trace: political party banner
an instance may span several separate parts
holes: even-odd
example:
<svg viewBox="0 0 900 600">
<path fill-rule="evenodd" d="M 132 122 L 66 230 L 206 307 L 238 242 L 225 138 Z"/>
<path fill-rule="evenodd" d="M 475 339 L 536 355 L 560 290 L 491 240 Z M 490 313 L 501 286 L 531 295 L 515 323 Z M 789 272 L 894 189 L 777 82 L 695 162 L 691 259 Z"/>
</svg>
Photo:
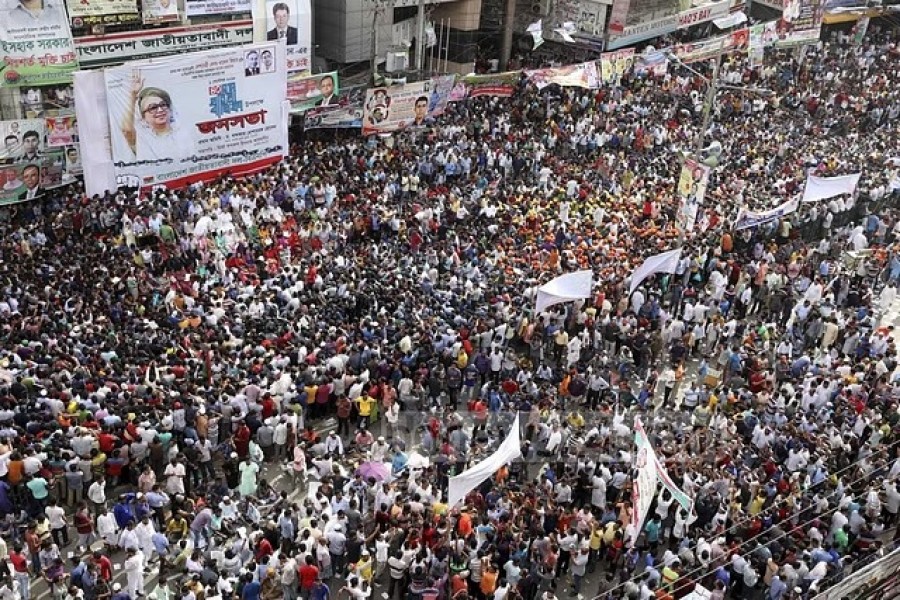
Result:
<svg viewBox="0 0 900 600">
<path fill-rule="evenodd" d="M 72 144 L 74 145 L 67 146 L 64 151 L 64 169 L 63 178 L 65 179 L 67 175 L 71 178 L 83 174 L 83 168 L 81 159 L 80 144 Z"/>
<path fill-rule="evenodd" d="M 511 97 L 515 91 L 521 76 L 521 71 L 514 71 L 501 73 L 478 75 L 469 75 L 461 77 L 457 82 L 466 86 L 467 92 L 467 97 L 474 98 L 481 96 Z"/>
<path fill-rule="evenodd" d="M 195 16 L 225 14 L 240 13 L 248 13 L 252 12 L 253 5 L 252 0 L 184 0 L 186 15 L 190 17 Z"/>
<path fill-rule="evenodd" d="M 7 163 L 33 161 L 43 154 L 46 148 L 46 124 L 44 119 L 25 119 L 21 120 L 0 121 L 0 137 L 4 141 L 0 151 L 0 162 Z"/>
<path fill-rule="evenodd" d="M 130 25 L 142 23 L 142 16 L 136 12 L 130 13 L 103 15 L 91 15 L 75 17 L 71 18 L 71 24 L 73 32 L 73 37 L 80 37 L 80 34 L 98 25 L 107 26 Z"/>
<path fill-rule="evenodd" d="M 777 22 L 777 34 L 776 47 L 790 47 L 818 43 L 825 11 L 825 0 L 784 0 L 784 6 L 781 19 Z"/>
<path fill-rule="evenodd" d="M 308 130 L 315 129 L 338 128 L 361 128 L 363 116 L 363 102 L 345 105 L 331 106 L 322 106 L 309 109 L 305 113 L 304 128 Z"/>
<path fill-rule="evenodd" d="M 452 87 L 440 87 L 434 79 L 420 82 L 410 83 L 400 86 L 372 88 L 367 91 L 364 108 L 363 127 L 363 134 L 368 135 L 422 127 L 432 124 L 435 116 L 441 113 L 446 107 Z"/>
<path fill-rule="evenodd" d="M 777 21 L 772 21 L 755 25 L 749 27 L 749 57 L 751 62 L 751 66 L 760 66 L 763 61 L 765 48 L 772 46 L 777 38 Z"/>
<path fill-rule="evenodd" d="M 310 0 L 253 0 L 252 11 L 255 42 L 280 41 L 287 46 L 287 72 L 309 71 L 311 63 L 311 47 L 312 33 Z"/>
<path fill-rule="evenodd" d="M 635 473 L 632 484 L 632 535 L 628 543 L 633 546 L 642 529 L 656 493 L 658 483 L 655 453 L 646 435 L 639 417 L 635 417 L 634 426 L 634 439 L 636 447 L 634 466 Z"/>
<path fill-rule="evenodd" d="M 65 83 L 71 80 L 71 74 L 77 67 L 75 51 L 65 7 L 61 4 L 46 2 L 39 13 L 33 13 L 26 8 L 22 0 L 8 0 L 0 9 L 0 52 L 2 58 L 0 86 L 10 87 Z"/>
<path fill-rule="evenodd" d="M 78 142 L 78 138 L 76 124 L 76 119 L 74 115 L 47 117 L 45 120 L 46 138 L 46 146 L 56 148 L 69 146 Z"/>
<path fill-rule="evenodd" d="M 679 228 L 685 233 L 692 231 L 695 225 L 699 208 L 703 203 L 709 179 L 710 168 L 691 158 L 686 158 L 683 164 L 677 188 L 680 201 L 680 207 L 677 220 Z"/>
<path fill-rule="evenodd" d="M 4 205 L 40 199 L 44 194 L 46 190 L 58 187 L 63 184 L 62 180 L 64 159 L 62 151 L 43 152 L 37 156 L 24 162 L 17 162 L 9 164 L 0 164 L 0 205 Z"/>
<path fill-rule="evenodd" d="M 449 100 L 451 102 L 456 102 L 464 100 L 468 97 L 468 89 L 466 84 L 462 81 L 458 81 L 454 86 L 450 93 Z"/>
<path fill-rule="evenodd" d="M 95 16 L 125 14 L 138 14 L 138 9 L 136 0 L 66 0 L 66 5 L 68 12 L 70 18 Z"/>
<path fill-rule="evenodd" d="M 613 83 L 619 80 L 633 68 L 635 53 L 634 47 L 601 54 L 600 63 L 600 74 L 602 83 L 608 85 Z"/>
<path fill-rule="evenodd" d="M 672 46 L 672 53 L 685 63 L 689 63 L 711 59 L 718 55 L 733 52 L 745 52 L 749 49 L 749 28 L 743 28 L 727 34 L 692 43 L 680 44 Z"/>
<path fill-rule="evenodd" d="M 173 27 L 99 36 L 87 36 L 76 39 L 75 46 L 79 63 L 83 67 L 95 67 L 112 64 L 118 64 L 130 60 L 137 60 L 192 52 L 202 50 L 245 45 L 253 42 L 252 20 L 244 20 L 211 25 L 207 24 L 184 27 Z"/>
<path fill-rule="evenodd" d="M 441 116 L 445 111 L 449 103 L 451 95 L 456 83 L 456 74 L 437 76 L 432 78 L 433 90 L 429 102 L 429 115 L 433 117 Z"/>
<path fill-rule="evenodd" d="M 286 62 L 284 45 L 272 42 L 240 48 L 214 50 L 158 60 L 134 62 L 104 70 L 112 154 L 117 179 L 130 187 L 148 187 L 165 183 L 176 186 L 211 178 L 226 172 L 235 175 L 257 171 L 280 160 L 287 146 L 287 133 L 284 100 L 286 96 Z M 93 139 L 81 121 L 83 139 Z"/>
<path fill-rule="evenodd" d="M 156 24 L 170 22 L 175 22 L 180 20 L 177 0 L 142 0 L 142 19 L 145 24 Z"/>
<path fill-rule="evenodd" d="M 526 77 L 540 90 L 550 85 L 554 84 L 564 87 L 576 87 L 590 89 L 599 89 L 599 75 L 596 61 L 591 61 L 578 64 L 525 71 Z"/>
<path fill-rule="evenodd" d="M 740 209 L 733 226 L 733 230 L 741 230 L 753 227 L 779 219 L 797 210 L 799 206 L 799 200 L 795 198 L 784 203 L 773 209 L 766 211 L 752 211 L 743 207 Z"/>
<path fill-rule="evenodd" d="M 654 76 L 658 77 L 665 76 L 668 70 L 669 59 L 664 51 L 650 51 L 635 56 L 633 69 L 635 74 L 639 76 Z"/>
<path fill-rule="evenodd" d="M 292 115 L 302 113 L 311 108 L 319 106 L 339 105 L 341 101 L 338 72 L 334 71 L 310 76 L 301 73 L 289 76 L 287 82 L 287 98 L 290 102 Z"/>
</svg>

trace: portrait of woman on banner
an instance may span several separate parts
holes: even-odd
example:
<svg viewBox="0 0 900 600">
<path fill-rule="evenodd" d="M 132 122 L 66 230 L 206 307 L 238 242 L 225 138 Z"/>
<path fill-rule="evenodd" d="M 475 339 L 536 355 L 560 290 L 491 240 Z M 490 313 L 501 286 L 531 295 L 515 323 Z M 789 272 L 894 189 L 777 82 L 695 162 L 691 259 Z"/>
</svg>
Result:
<svg viewBox="0 0 900 600">
<path fill-rule="evenodd" d="M 189 123 L 179 120 L 171 95 L 161 88 L 144 85 L 144 80 L 138 71 L 132 74 L 128 92 L 128 100 L 120 124 L 120 129 L 131 152 L 137 161 L 168 159 L 182 159 L 195 155 L 194 141 Z"/>
</svg>

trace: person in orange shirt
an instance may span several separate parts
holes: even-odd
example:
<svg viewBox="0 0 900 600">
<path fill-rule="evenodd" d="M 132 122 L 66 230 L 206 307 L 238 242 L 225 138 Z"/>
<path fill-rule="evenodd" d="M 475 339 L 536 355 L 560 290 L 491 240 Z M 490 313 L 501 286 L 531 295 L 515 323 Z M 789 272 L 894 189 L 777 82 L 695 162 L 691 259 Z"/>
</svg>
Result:
<svg viewBox="0 0 900 600">
<path fill-rule="evenodd" d="M 480 590 L 482 593 L 484 598 L 492 598 L 496 588 L 497 579 L 498 575 L 496 567 L 491 563 L 489 557 L 485 557 L 481 560 L 483 561 L 482 578 L 480 584 Z"/>
<path fill-rule="evenodd" d="M 472 520 L 471 515 L 467 512 L 461 512 L 458 519 L 457 526 L 458 531 L 460 536 L 465 540 L 472 532 Z"/>
<path fill-rule="evenodd" d="M 8 464 L 8 468 L 7 481 L 11 487 L 14 487 L 21 482 L 24 474 L 24 462 L 21 453 L 14 450 L 10 456 L 10 460 Z"/>
</svg>

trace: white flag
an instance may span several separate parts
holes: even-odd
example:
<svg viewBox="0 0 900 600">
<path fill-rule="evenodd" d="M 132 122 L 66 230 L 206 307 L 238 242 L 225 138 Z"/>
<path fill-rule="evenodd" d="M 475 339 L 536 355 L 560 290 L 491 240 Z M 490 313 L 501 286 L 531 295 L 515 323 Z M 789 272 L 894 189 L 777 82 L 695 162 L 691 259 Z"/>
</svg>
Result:
<svg viewBox="0 0 900 600">
<path fill-rule="evenodd" d="M 802 200 L 804 202 L 811 202 L 834 197 L 843 194 L 851 194 L 855 191 L 862 173 L 856 173 L 856 174 L 832 177 L 820 177 L 808 175 Z"/>
<path fill-rule="evenodd" d="M 681 256 L 681 249 L 676 249 L 649 257 L 633 272 L 629 291 L 629 295 L 646 279 L 650 276 L 656 273 L 674 273 L 676 269 Z"/>
<path fill-rule="evenodd" d="M 490 477 L 503 466 L 521 456 L 519 415 L 517 413 L 509 432 L 499 448 L 492 454 L 474 466 L 460 474 L 449 479 L 448 496 L 448 505 L 452 508 L 464 499 L 468 493 Z"/>
<path fill-rule="evenodd" d="M 561 303 L 591 297 L 593 274 L 592 270 L 584 270 L 559 276 L 539 288 L 537 294 L 535 313 L 538 314 L 550 306 Z"/>
<path fill-rule="evenodd" d="M 543 30 L 542 20 L 538 20 L 538 21 L 529 25 L 526 31 L 532 35 L 534 43 L 533 44 L 533 50 L 537 49 L 544 42 L 542 34 Z"/>
</svg>

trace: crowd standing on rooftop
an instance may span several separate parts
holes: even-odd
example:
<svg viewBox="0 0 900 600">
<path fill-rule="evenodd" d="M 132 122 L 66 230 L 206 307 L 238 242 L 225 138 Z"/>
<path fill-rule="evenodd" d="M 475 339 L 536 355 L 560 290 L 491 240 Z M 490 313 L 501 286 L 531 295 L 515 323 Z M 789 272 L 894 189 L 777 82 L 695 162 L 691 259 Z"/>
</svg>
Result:
<svg viewBox="0 0 900 600">
<path fill-rule="evenodd" d="M 680 599 L 701 583 L 717 598 L 805 599 L 893 548 L 899 507 L 897 350 L 890 316 L 900 272 L 897 34 L 875 30 L 858 47 L 836 38 L 798 53 L 772 52 L 761 68 L 749 69 L 744 56 L 728 57 L 722 67 L 725 81 L 769 88 L 764 96 L 734 89 L 720 91 L 706 138 L 717 160 L 696 228 L 686 234 L 677 272 L 652 278 L 629 295 L 629 276 L 642 259 L 680 243 L 676 223 L 679 152 L 694 146 L 706 82 L 674 64 L 665 77 L 628 77 L 601 90 L 519 87 L 511 98 L 476 98 L 455 104 L 432 127 L 384 138 L 310 134 L 281 164 L 256 176 L 136 195 L 121 191 L 86 199 L 74 187 L 4 213 L 0 268 L 0 512 L 4 519 L 0 598 L 30 600 L 44 591 L 67 600 L 131 600 L 168 593 L 181 600 L 383 598 L 406 600 L 552 600 L 560 596 Z M 664 465 L 694 504 L 685 510 L 668 491 L 658 495 L 640 532 L 632 528 L 632 418 L 641 415 Z M 804 206 L 781 220 L 738 232 L 730 230 L 737 208 L 770 209 L 800 192 L 808 170 L 825 176 L 863 171 L 858 193 Z M 489 454 L 520 414 L 524 459 L 504 467 L 457 506 L 446 505 L 448 478 Z M 535 287 L 560 274 L 585 268 L 595 272 L 595 297 L 533 314 Z M 261 474 L 281 465 L 294 487 L 281 492 Z M 316 431 L 334 417 L 337 431 Z"/>
</svg>

